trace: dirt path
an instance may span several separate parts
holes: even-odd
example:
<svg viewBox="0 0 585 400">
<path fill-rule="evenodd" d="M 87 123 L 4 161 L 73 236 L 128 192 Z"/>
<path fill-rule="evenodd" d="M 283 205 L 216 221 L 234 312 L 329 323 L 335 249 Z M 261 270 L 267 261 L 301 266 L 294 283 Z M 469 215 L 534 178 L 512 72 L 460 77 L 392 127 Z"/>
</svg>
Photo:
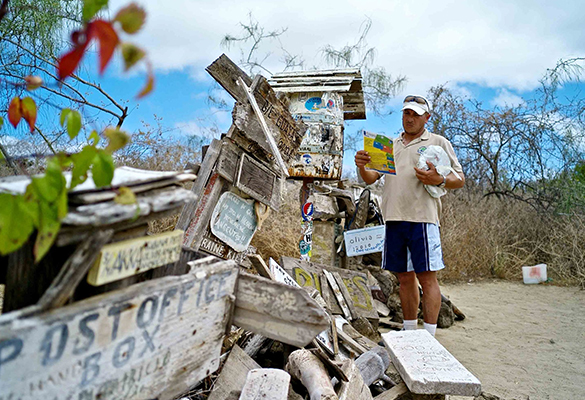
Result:
<svg viewBox="0 0 585 400">
<path fill-rule="evenodd" d="M 574 288 L 534 285 L 503 281 L 493 281 L 472 284 L 452 285 L 443 285 L 442 290 L 466 315 L 468 319 L 456 323 L 450 328 L 437 331 L 436 338 L 461 362 L 481 380 L 484 392 L 496 395 L 506 399 L 528 400 L 553 400 L 585 399 L 585 291 Z"/>
</svg>

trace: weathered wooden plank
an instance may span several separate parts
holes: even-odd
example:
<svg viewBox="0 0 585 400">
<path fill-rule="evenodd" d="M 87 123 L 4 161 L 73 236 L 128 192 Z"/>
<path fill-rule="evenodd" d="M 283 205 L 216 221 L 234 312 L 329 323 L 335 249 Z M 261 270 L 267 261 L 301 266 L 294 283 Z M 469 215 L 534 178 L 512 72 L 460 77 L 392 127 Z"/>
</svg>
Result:
<svg viewBox="0 0 585 400">
<path fill-rule="evenodd" d="M 128 400 L 159 399 L 172 399 L 218 368 L 223 335 L 227 322 L 226 314 L 232 302 L 238 271 L 233 262 L 208 259 L 199 262 L 195 273 L 169 277 L 134 285 L 125 289 L 95 297 L 30 318 L 14 318 L 9 314 L 0 316 L 0 399 L 82 399 L 123 398 Z"/>
<path fill-rule="evenodd" d="M 217 161 L 216 170 L 218 174 L 232 184 L 236 181 L 239 167 L 239 163 L 243 150 L 227 138 L 224 138 L 221 142 L 221 151 Z"/>
<path fill-rule="evenodd" d="M 380 394 L 373 399 L 375 400 L 397 400 L 399 397 L 408 392 L 408 388 L 407 387 L 404 383 L 400 383 L 399 385 L 395 386 L 388 390 Z"/>
<path fill-rule="evenodd" d="M 348 360 L 346 364 L 346 373 L 349 378 L 347 382 L 342 382 L 341 386 L 338 393 L 339 400 L 372 400 L 373 398 L 367 384 L 363 380 L 361 373 L 357 365 L 352 360 Z"/>
<path fill-rule="evenodd" d="M 113 234 L 112 230 L 94 232 L 93 234 L 82 242 L 62 267 L 60 271 L 51 284 L 38 303 L 40 310 L 48 310 L 63 306 L 72 296 L 78 284 L 79 284 L 98 255 L 101 249 L 109 240 Z"/>
<path fill-rule="evenodd" d="M 192 181 L 196 180 L 196 175 L 188 173 L 183 173 L 151 182 L 137 183 L 130 185 L 125 185 L 128 187 L 136 194 L 173 185 L 176 185 L 183 182 Z M 89 204 L 99 202 L 112 200 L 116 197 L 117 193 L 114 189 L 97 191 L 79 193 L 73 192 L 69 194 L 68 198 L 69 204 Z"/>
<path fill-rule="evenodd" d="M 328 327 L 329 321 L 327 315 L 321 308 L 308 294 L 305 290 L 293 287 L 266 279 L 258 276 L 242 273 L 238 282 L 236 298 L 236 306 L 233 318 L 233 324 L 240 327 L 279 341 L 301 347 L 311 342 L 317 335 Z"/>
<path fill-rule="evenodd" d="M 201 167 L 198 173 L 198 178 L 194 183 L 191 191 L 195 194 L 195 198 L 183 207 L 181 214 L 174 229 L 182 230 L 187 232 L 198 207 L 202 200 L 203 193 L 214 170 L 215 165 L 221 149 L 221 141 L 214 139 L 209 146 L 207 153 L 203 159 Z"/>
<path fill-rule="evenodd" d="M 291 115 L 287 108 L 277 96 L 264 77 L 257 75 L 254 82 L 226 56 L 222 55 L 206 69 L 239 103 L 248 103 L 245 88 L 237 85 L 238 79 L 242 79 L 245 85 L 252 88 L 254 98 L 258 105 L 284 161 L 288 160 L 295 155 L 301 143 L 306 126 L 302 123 L 297 123 Z M 259 145 L 270 145 L 265 141 L 259 140 Z M 247 132 L 244 128 L 239 130 Z"/>
<path fill-rule="evenodd" d="M 231 248 L 226 244 L 213 235 L 208 229 L 203 234 L 202 240 L 198 250 L 206 253 L 211 254 L 223 259 L 230 260 L 234 260 L 236 263 L 241 264 L 247 254 L 249 249 L 243 252 L 238 252 Z"/>
<path fill-rule="evenodd" d="M 286 372 L 280 369 L 267 368 L 265 369 L 260 368 L 249 371 L 247 377 L 244 387 L 238 400 L 286 400 L 288 396 L 288 392 L 290 380 L 290 375 Z"/>
<path fill-rule="evenodd" d="M 388 349 L 393 363 L 411 392 L 421 394 L 445 394 L 465 396 L 478 396 L 481 392 L 481 382 L 473 375 L 450 353 L 431 335 L 426 330 L 398 331 L 393 331 L 382 334 L 383 339 Z"/>
<path fill-rule="evenodd" d="M 260 255 L 256 254 L 253 254 L 248 257 L 252 264 L 255 268 L 259 275 L 271 280 L 275 280 L 275 279 L 269 267 L 264 261 Z"/>
<path fill-rule="evenodd" d="M 211 176 L 200 198 L 196 208 L 185 231 L 183 244 L 195 250 L 199 248 L 204 237 L 204 232 L 208 229 L 208 225 L 212 215 L 213 209 L 212 205 L 216 204 L 224 188 L 225 182 L 216 171 Z M 184 209 L 182 213 L 186 213 Z"/>
<path fill-rule="evenodd" d="M 317 335 L 315 339 L 321 347 L 325 348 L 328 353 L 336 354 L 336 349 L 330 338 L 329 329 L 333 329 L 333 322 L 330 315 L 320 302 L 318 297 L 313 295 L 309 294 L 317 303 L 327 314 L 328 318 L 328 328 Z M 271 258 L 269 260 L 269 265 L 271 273 L 276 281 L 289 286 L 300 288 L 301 286 L 277 263 Z"/>
<path fill-rule="evenodd" d="M 205 69 L 235 100 L 242 102 L 246 96 L 243 88 L 237 85 L 238 78 L 241 78 L 249 87 L 252 83 L 252 79 L 224 54 L 223 54 Z"/>
<path fill-rule="evenodd" d="M 239 396 L 246 382 L 247 375 L 250 370 L 261 368 L 260 365 L 244 352 L 238 345 L 234 345 L 224 365 L 218 378 L 215 382 L 212 390 L 207 400 L 225 400 L 229 398 L 237 398 L 234 396 Z"/>
<path fill-rule="evenodd" d="M 340 274 L 349 293 L 358 315 L 370 319 L 377 320 L 378 316 L 377 312 L 373 304 L 373 300 L 368 282 L 367 275 L 362 272 L 332 267 L 320 264 L 295 259 L 288 257 L 281 257 L 281 263 L 284 269 L 302 286 L 312 286 L 318 289 L 322 294 L 334 314 L 342 314 L 341 310 L 337 305 L 330 290 L 327 285 L 322 284 L 319 277 L 322 273 L 323 269 L 327 269 L 330 272 L 336 272 Z M 327 295 L 329 295 L 333 301 L 328 300 Z"/>
<path fill-rule="evenodd" d="M 338 316 L 335 320 L 337 326 L 338 332 L 342 330 L 345 336 L 350 338 L 359 345 L 362 349 L 370 350 L 377 347 L 378 345 L 377 343 L 366 337 L 357 331 L 349 322 L 342 318 L 343 317 Z"/>
<path fill-rule="evenodd" d="M 327 281 L 330 286 L 335 297 L 346 319 L 351 319 L 356 317 L 352 315 L 350 309 L 341 291 L 339 284 L 331 273 L 324 269 L 322 272 L 326 278 Z"/>
<path fill-rule="evenodd" d="M 271 171 L 248 155 L 244 153 L 241 157 L 237 180 L 235 186 L 245 193 L 257 200 L 273 208 L 278 212 L 280 200 L 280 192 L 281 180 Z"/>
<path fill-rule="evenodd" d="M 238 78 L 237 84 L 243 86 L 245 89 L 245 93 L 252 108 L 259 122 L 266 139 L 270 147 L 272 153 L 276 160 L 277 164 L 280 168 L 281 175 L 288 176 L 287 167 L 282 157 L 275 141 L 273 135 L 264 118 L 263 112 L 261 111 L 251 88 L 246 85 L 242 78 Z M 264 77 L 259 75 L 254 78 L 252 85 L 257 86 L 259 81 Z"/>
<path fill-rule="evenodd" d="M 152 236 L 146 236 L 109 244 L 102 248 L 96 261 L 88 272 L 87 282 L 95 287 L 125 278 L 155 268 L 178 261 L 180 257 L 183 231 L 176 230 Z"/>
<path fill-rule="evenodd" d="M 130 221 L 138 217 L 147 215 L 151 213 L 164 211 L 180 207 L 194 199 L 194 194 L 188 190 L 178 187 L 166 187 L 168 188 L 157 189 L 136 195 L 136 204 L 119 204 L 113 201 L 94 204 L 83 205 L 70 209 L 68 213 L 62 221 L 63 225 L 88 226 L 104 226 L 124 221 Z"/>
</svg>

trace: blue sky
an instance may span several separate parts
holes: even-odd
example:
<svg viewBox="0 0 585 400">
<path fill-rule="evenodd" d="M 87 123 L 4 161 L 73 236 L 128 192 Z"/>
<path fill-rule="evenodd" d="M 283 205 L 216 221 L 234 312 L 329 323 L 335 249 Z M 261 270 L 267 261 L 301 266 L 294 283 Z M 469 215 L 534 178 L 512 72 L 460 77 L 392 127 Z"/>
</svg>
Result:
<svg viewBox="0 0 585 400">
<path fill-rule="evenodd" d="M 402 96 L 415 93 L 423 94 L 434 85 L 445 84 L 453 90 L 491 105 L 516 104 L 523 97 L 530 97 L 547 68 L 552 68 L 560 58 L 585 56 L 585 31 L 582 26 L 585 16 L 582 5 L 578 1 L 560 0 L 555 3 L 541 0 L 445 1 L 419 0 L 415 2 L 396 1 L 345 1 L 312 3 L 261 1 L 137 0 L 148 12 L 147 24 L 138 35 L 126 39 L 138 44 L 146 50 L 155 69 L 156 79 L 155 92 L 137 102 L 135 96 L 143 85 L 145 77 L 142 73 L 123 74 L 119 64 L 111 65 L 99 82 L 117 100 L 126 100 L 131 113 L 123 126 L 130 132 L 141 128 L 143 120 L 152 124 L 156 115 L 165 129 L 172 130 L 169 134 L 179 138 L 189 135 L 208 135 L 211 127 L 226 132 L 231 122 L 230 113 L 216 110 L 205 101 L 213 81 L 204 68 L 224 52 L 236 63 L 241 57 L 239 48 L 226 49 L 219 45 L 224 34 L 241 35 L 240 22 L 247 22 L 249 12 L 267 31 L 288 28 L 279 40 L 267 41 L 259 48 L 259 58 L 267 57 L 264 64 L 272 72 L 281 72 L 281 46 L 293 54 L 302 54 L 307 68 L 325 66 L 320 50 L 328 44 L 337 48 L 357 41 L 363 21 L 370 17 L 372 26 L 367 38 L 368 45 L 377 49 L 376 63 L 394 76 L 403 75 L 408 79 L 404 89 L 390 105 L 392 110 L 399 110 Z M 381 119 L 369 111 L 367 120 L 350 122 L 346 127 L 347 132 L 362 129 L 394 135 L 400 128 L 400 112 Z M 111 15 L 129 1 L 125 0 L 110 0 Z M 353 154 L 346 154 L 346 165 L 351 167 Z M 89 66 L 90 71 L 97 70 L 94 64 Z M 229 96 L 220 91 L 220 95 L 229 100 Z"/>
</svg>

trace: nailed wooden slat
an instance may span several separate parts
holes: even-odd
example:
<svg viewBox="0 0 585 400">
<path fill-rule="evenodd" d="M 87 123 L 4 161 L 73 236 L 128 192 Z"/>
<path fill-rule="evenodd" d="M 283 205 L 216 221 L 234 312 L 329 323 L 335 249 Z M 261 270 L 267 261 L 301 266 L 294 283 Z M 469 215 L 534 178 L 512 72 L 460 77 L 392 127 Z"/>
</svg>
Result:
<svg viewBox="0 0 585 400">
<path fill-rule="evenodd" d="M 239 395 L 246 381 L 247 373 L 251 370 L 260 368 L 260 365 L 244 352 L 238 345 L 234 345 L 221 371 L 221 373 L 216 381 L 210 394 L 207 400 L 224 400 L 228 398 L 232 392 Z"/>
<path fill-rule="evenodd" d="M 83 278 L 98 256 L 101 249 L 110 239 L 113 234 L 113 230 L 106 230 L 93 233 L 81 243 L 62 267 L 61 270 L 37 304 L 41 310 L 48 310 L 63 306 L 72 296 L 76 288 Z"/>
<path fill-rule="evenodd" d="M 323 273 L 325 276 L 327 281 L 330 286 L 335 297 L 346 319 L 352 319 L 352 315 L 347 303 L 342 293 L 338 283 L 334 277 L 331 273 L 324 269 Z"/>
<path fill-rule="evenodd" d="M 235 325 L 273 339 L 300 347 L 307 345 L 321 332 L 327 328 L 329 321 L 327 315 L 321 308 L 308 294 L 305 290 L 276 282 L 254 275 L 242 273 L 238 282 L 233 323 Z"/>
<path fill-rule="evenodd" d="M 183 207 L 181 214 L 174 229 L 186 231 L 191 224 L 193 218 L 195 218 L 196 211 L 202 200 L 203 193 L 211 176 L 214 171 L 216 162 L 221 150 L 221 142 L 214 139 L 210 145 L 204 158 L 198 173 L 198 177 L 191 190 L 195 194 L 195 198 Z"/>
<path fill-rule="evenodd" d="M 359 68 L 347 68 L 343 69 L 335 69 L 319 70 L 297 71 L 290 71 L 277 73 L 272 76 L 272 79 L 278 79 L 288 77 L 307 76 L 323 76 L 348 75 L 354 75 L 358 78 L 361 78 L 361 74 Z"/>
<path fill-rule="evenodd" d="M 215 259 L 200 263 L 195 273 L 163 278 L 134 285 L 125 289 L 104 294 L 28 318 L 15 318 L 9 314 L 0 316 L 0 399 L 39 399 L 123 398 L 128 400 L 159 399 L 173 399 L 218 368 L 223 335 L 227 322 L 226 315 L 232 302 L 238 271 L 234 263 Z"/>
<path fill-rule="evenodd" d="M 219 58 L 206 68 L 206 70 L 232 97 L 238 101 L 242 101 L 245 97 L 244 89 L 238 86 L 236 82 L 240 77 L 249 87 L 253 80 L 224 54 L 222 54 Z"/>
</svg>

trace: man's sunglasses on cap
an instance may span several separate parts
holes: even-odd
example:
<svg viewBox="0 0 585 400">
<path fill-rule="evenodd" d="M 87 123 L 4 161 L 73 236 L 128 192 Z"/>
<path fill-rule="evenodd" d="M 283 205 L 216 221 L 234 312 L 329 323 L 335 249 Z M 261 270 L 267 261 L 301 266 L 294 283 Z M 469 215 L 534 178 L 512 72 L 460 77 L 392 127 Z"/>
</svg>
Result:
<svg viewBox="0 0 585 400">
<path fill-rule="evenodd" d="M 408 96 L 406 96 L 403 102 L 405 103 L 410 102 L 415 102 L 422 105 L 426 105 L 429 109 L 430 107 L 426 99 L 420 96 L 410 95 Z"/>
</svg>

